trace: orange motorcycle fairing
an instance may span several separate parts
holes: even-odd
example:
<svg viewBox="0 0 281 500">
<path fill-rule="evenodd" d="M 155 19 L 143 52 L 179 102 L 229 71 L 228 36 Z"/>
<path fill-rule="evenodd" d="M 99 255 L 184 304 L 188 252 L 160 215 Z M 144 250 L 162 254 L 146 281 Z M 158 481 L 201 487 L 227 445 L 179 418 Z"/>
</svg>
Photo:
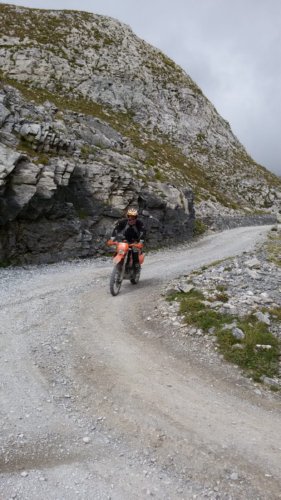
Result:
<svg viewBox="0 0 281 500">
<path fill-rule="evenodd" d="M 113 259 L 113 262 L 116 264 L 123 260 L 129 249 L 129 244 L 126 242 L 118 242 L 116 250 L 116 253 Z"/>
<path fill-rule="evenodd" d="M 124 259 L 124 255 L 117 254 L 113 257 L 113 261 L 116 265 L 117 264 Z"/>
</svg>

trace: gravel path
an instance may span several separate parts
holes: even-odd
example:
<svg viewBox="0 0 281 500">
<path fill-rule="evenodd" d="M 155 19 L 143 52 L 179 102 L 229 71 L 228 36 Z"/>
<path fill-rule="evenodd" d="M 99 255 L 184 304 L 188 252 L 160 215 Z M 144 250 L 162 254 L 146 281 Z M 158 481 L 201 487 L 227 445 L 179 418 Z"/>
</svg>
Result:
<svg viewBox="0 0 281 500">
<path fill-rule="evenodd" d="M 262 398 L 254 393 L 235 368 L 221 363 L 209 366 L 184 348 L 182 339 L 171 336 L 169 328 L 153 316 L 161 288 L 166 281 L 218 259 L 239 254 L 254 247 L 255 243 L 264 239 L 269 226 L 237 229 L 209 236 L 185 247 L 151 254 L 146 257 L 139 286 L 124 282 L 119 296 L 113 298 L 109 292 L 109 277 L 112 266 L 110 259 L 91 260 L 22 269 L 1 270 L 0 355 L 1 422 L 0 499 L 42 500 L 106 499 L 119 500 L 144 499 L 150 496 L 157 499 L 281 499 L 281 440 L 280 399 L 278 395 Z"/>
</svg>

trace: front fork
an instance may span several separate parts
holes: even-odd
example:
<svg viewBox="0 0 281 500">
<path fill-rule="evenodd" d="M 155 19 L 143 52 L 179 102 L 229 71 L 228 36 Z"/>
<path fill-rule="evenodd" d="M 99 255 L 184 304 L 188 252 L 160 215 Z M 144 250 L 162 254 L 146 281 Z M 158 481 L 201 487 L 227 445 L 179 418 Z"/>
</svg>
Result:
<svg viewBox="0 0 281 500">
<path fill-rule="evenodd" d="M 125 257 L 123 261 L 123 262 L 120 275 L 120 281 L 122 282 L 124 277 L 126 265 L 129 257 L 129 252 L 128 252 Z"/>
</svg>

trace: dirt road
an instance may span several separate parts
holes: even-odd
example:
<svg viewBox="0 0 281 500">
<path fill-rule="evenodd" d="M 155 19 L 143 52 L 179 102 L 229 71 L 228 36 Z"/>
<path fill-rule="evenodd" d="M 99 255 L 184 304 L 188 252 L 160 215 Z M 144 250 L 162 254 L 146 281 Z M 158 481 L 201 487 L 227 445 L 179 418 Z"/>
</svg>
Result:
<svg viewBox="0 0 281 500">
<path fill-rule="evenodd" d="M 222 499 L 281 499 L 281 437 L 280 396 L 274 394 L 263 398 L 248 384 L 242 382 L 238 370 L 223 363 L 219 367 L 203 364 L 182 346 L 183 340 L 172 338 L 162 324 L 152 319 L 161 288 L 165 281 L 210 262 L 248 250 L 265 237 L 270 227 L 239 228 L 209 236 L 185 248 L 151 254 L 146 257 L 140 282 L 136 287 L 124 281 L 120 295 L 113 298 L 109 292 L 109 277 L 112 265 L 111 260 L 87 261 L 32 268 L 1 271 L 0 356 L 1 431 L 0 444 L 1 453 L 0 498 L 4 500 L 12 498 L 24 500 L 101 499 L 124 500 L 152 498 L 164 500 L 203 498 Z"/>
</svg>

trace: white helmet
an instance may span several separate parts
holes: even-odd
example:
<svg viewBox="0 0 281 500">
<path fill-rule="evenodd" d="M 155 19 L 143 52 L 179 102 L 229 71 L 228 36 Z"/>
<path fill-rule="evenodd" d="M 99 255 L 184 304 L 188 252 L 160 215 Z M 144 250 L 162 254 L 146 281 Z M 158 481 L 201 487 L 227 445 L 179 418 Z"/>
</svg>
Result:
<svg viewBox="0 0 281 500">
<path fill-rule="evenodd" d="M 137 218 L 138 216 L 138 210 L 135 208 L 132 207 L 128 209 L 127 212 L 127 217 L 133 217 Z"/>
</svg>

